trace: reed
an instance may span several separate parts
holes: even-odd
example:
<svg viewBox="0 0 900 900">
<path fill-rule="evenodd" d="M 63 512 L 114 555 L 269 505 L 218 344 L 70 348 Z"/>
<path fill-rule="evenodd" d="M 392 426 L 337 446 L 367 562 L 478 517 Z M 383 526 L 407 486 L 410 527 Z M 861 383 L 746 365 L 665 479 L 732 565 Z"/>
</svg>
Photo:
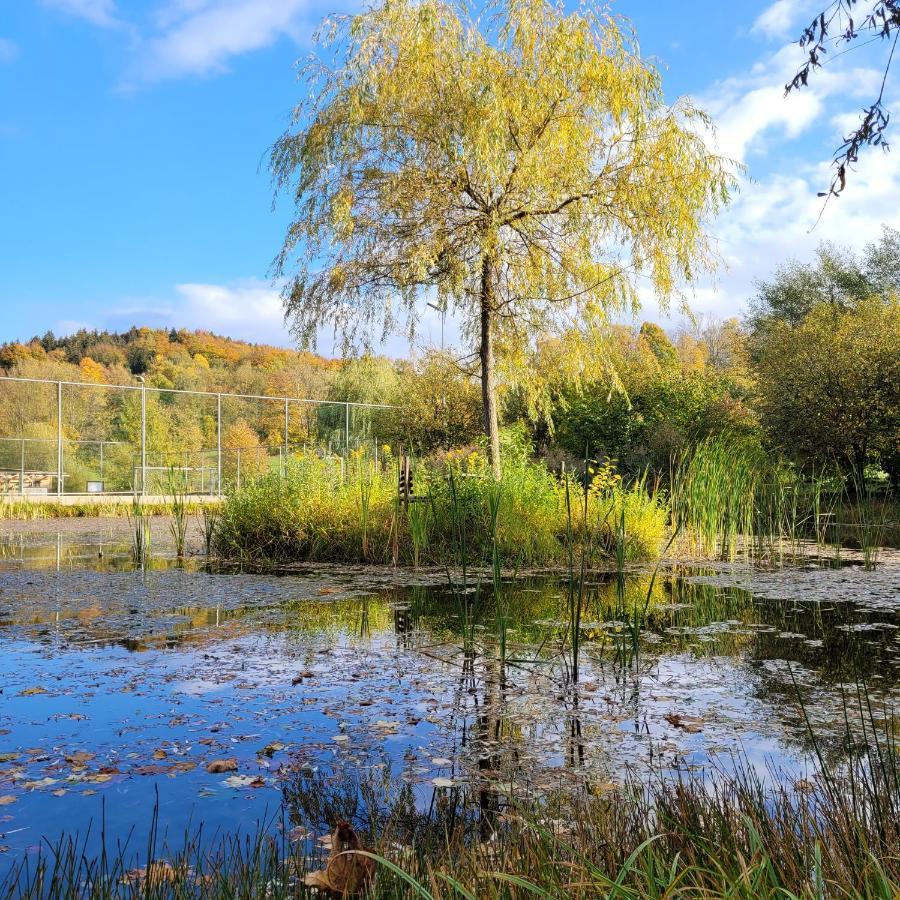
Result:
<svg viewBox="0 0 900 900">
<path fill-rule="evenodd" d="M 343 772 L 302 770 L 284 787 L 284 809 L 245 835 L 225 834 L 211 843 L 194 831 L 167 845 L 154 828 L 143 852 L 119 843 L 91 856 L 76 835 L 14 862 L 0 885 L 0 897 L 223 897 L 311 898 L 317 895 L 303 885 L 305 872 L 325 864 L 313 841 L 290 845 L 287 823 L 301 824 L 322 835 L 339 819 L 351 820 L 379 868 L 366 895 L 371 900 L 418 898 L 494 900 L 620 898 L 775 898 L 896 897 L 900 891 L 900 803 L 893 718 L 879 730 L 873 700 L 862 685 L 844 699 L 850 753 L 834 763 L 821 751 L 811 773 L 796 784 L 785 772 L 765 771 L 737 754 L 722 768 L 627 775 L 616 788 L 547 795 L 538 800 L 493 793 L 489 785 L 435 787 L 431 804 L 416 804 L 411 785 L 383 765 Z M 851 735 L 851 721 L 861 722 Z"/>
<path fill-rule="evenodd" d="M 218 505 L 204 504 L 201 509 L 201 522 L 204 539 L 205 553 L 208 558 L 212 555 L 216 535 L 221 515 L 221 510 Z"/>
<path fill-rule="evenodd" d="M 142 567 L 149 561 L 151 554 L 151 522 L 150 517 L 139 496 L 135 495 L 132 500 L 132 504 L 129 519 L 131 528 L 132 548 L 132 553 L 135 564 Z"/>
<path fill-rule="evenodd" d="M 410 504 L 406 512 L 399 503 L 395 474 L 362 462 L 355 476 L 343 481 L 332 461 L 312 457 L 290 462 L 283 477 L 275 473 L 253 479 L 228 495 L 214 544 L 220 555 L 274 562 L 314 560 L 446 566 L 458 558 L 460 534 L 465 534 L 468 560 L 489 566 L 496 549 L 503 566 L 566 565 L 565 484 L 542 465 L 516 456 L 505 465 L 499 495 L 492 496 L 497 486 L 482 454 L 470 453 L 417 469 L 417 492 L 428 499 Z M 601 507 L 613 509 L 628 522 L 626 557 L 631 560 L 655 557 L 665 539 L 666 499 L 637 483 L 625 489 L 621 484 L 601 495 L 590 494 L 587 499 L 590 527 L 576 525 L 575 540 L 589 540 L 599 553 L 612 546 L 610 526 L 596 512 Z"/>
<path fill-rule="evenodd" d="M 170 466 L 167 472 L 167 490 L 169 502 L 170 516 L 169 526 L 175 547 L 176 555 L 180 560 L 185 556 L 187 528 L 188 522 L 187 483 L 186 475 L 182 469 Z"/>
</svg>

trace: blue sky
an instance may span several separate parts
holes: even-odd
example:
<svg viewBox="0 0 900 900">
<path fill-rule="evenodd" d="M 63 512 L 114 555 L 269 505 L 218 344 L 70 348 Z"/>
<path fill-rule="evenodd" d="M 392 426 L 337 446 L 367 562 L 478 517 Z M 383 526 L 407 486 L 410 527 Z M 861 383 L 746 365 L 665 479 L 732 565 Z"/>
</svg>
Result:
<svg viewBox="0 0 900 900">
<path fill-rule="evenodd" d="M 300 95 L 293 64 L 311 49 L 311 31 L 324 14 L 353 9 L 310 0 L 0 0 L 0 340 L 23 339 L 49 330 L 62 334 L 80 326 L 122 328 L 135 324 L 204 327 L 241 338 L 291 344 L 268 272 L 287 220 L 287 204 L 273 210 L 264 156 Z M 611 9 L 633 21 L 644 53 L 661 63 L 668 96 L 691 95 L 716 117 L 719 147 L 748 166 L 737 200 L 712 226 L 725 265 L 715 280 L 698 284 L 688 299 L 695 312 L 722 317 L 740 312 L 757 277 L 766 277 L 786 255 L 806 256 L 819 241 L 834 239 L 858 246 L 876 237 L 882 221 L 900 227 L 900 177 L 895 156 L 869 153 L 848 190 L 810 234 L 821 205 L 814 194 L 828 183 L 827 161 L 839 135 L 878 86 L 879 45 L 846 55 L 819 75 L 813 89 L 785 100 L 782 86 L 800 58 L 791 40 L 814 11 L 815 1 L 617 0 Z M 406 344 L 400 338 L 387 343 L 388 352 L 404 353 Z M 660 318 L 652 296 L 646 297 L 646 317 Z M 425 320 L 423 342 L 438 334 L 433 322 Z M 677 326 L 680 314 L 671 312 L 666 322 Z"/>
</svg>

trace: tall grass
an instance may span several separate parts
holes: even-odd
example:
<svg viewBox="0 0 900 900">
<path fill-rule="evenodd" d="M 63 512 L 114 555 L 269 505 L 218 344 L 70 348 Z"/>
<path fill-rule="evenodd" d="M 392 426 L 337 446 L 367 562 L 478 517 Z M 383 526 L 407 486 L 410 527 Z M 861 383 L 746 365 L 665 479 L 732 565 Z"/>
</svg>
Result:
<svg viewBox="0 0 900 900">
<path fill-rule="evenodd" d="M 839 565 L 843 546 L 859 547 L 865 567 L 872 568 L 876 565 L 880 546 L 897 543 L 899 533 L 893 531 L 898 508 L 889 497 L 878 494 L 867 485 L 853 482 L 834 491 L 833 484 L 841 480 L 822 471 L 805 475 L 777 457 L 767 456 L 759 446 L 722 435 L 699 442 L 679 459 L 670 476 L 670 500 L 673 524 L 682 530 L 688 550 L 700 556 L 732 559 L 739 553 L 781 561 L 786 556 L 798 556 L 803 541 L 814 541 L 822 555 L 830 543 Z"/>
<path fill-rule="evenodd" d="M 203 531 L 205 551 L 207 557 L 212 555 L 215 538 L 218 527 L 221 514 L 221 508 L 217 505 L 203 504 L 201 514 L 201 523 Z"/>
<path fill-rule="evenodd" d="M 187 481 L 186 474 L 182 469 L 170 466 L 167 473 L 167 489 L 171 514 L 169 526 L 175 547 L 176 555 L 181 560 L 185 555 L 188 517 L 187 508 Z"/>
<path fill-rule="evenodd" d="M 286 837 L 291 823 L 325 834 L 339 818 L 352 822 L 380 867 L 367 895 L 372 900 L 416 898 L 496 900 L 618 898 L 816 898 L 839 897 L 894 898 L 900 891 L 900 792 L 893 739 L 876 736 L 870 698 L 863 689 L 848 702 L 863 717 L 864 747 L 837 764 L 825 764 L 799 782 L 774 769 L 766 773 L 738 755 L 718 769 L 670 774 L 652 771 L 642 780 L 632 773 L 617 787 L 588 785 L 584 792 L 545 796 L 535 801 L 496 792 L 474 779 L 471 787 L 435 787 L 431 804 L 416 803 L 412 786 L 380 765 L 339 773 L 303 769 L 285 786 L 283 814 L 244 837 L 229 833 L 211 844 L 194 832 L 170 850 L 152 828 L 146 851 L 136 855 L 120 844 L 92 857 L 74 835 L 14 864 L 0 887 L 3 897 L 314 897 L 302 882 L 305 872 L 324 865 L 323 855 L 307 842 L 291 847 Z"/>
<path fill-rule="evenodd" d="M 499 489 L 482 454 L 474 452 L 417 468 L 417 491 L 422 499 L 403 510 L 399 507 L 395 467 L 378 466 L 362 455 L 357 475 L 344 481 L 333 462 L 313 456 L 290 462 L 283 478 L 276 474 L 265 475 L 244 484 L 226 500 L 215 541 L 216 550 L 223 555 L 271 561 L 320 560 L 386 563 L 446 565 L 458 558 L 460 533 L 465 533 L 470 564 L 489 566 L 496 550 L 503 566 L 534 566 L 566 564 L 566 485 L 542 464 L 517 455 L 506 460 Z M 617 485 L 589 494 L 587 524 L 578 523 L 575 536 L 602 550 L 612 546 L 610 517 L 602 517 L 601 510 L 613 510 L 628 522 L 628 540 L 624 551 L 629 559 L 655 558 L 664 539 L 668 512 L 664 499 L 641 485 Z"/>
<path fill-rule="evenodd" d="M 131 511 L 129 515 L 129 522 L 131 527 L 132 553 L 135 564 L 142 567 L 149 561 L 151 553 L 151 524 L 150 517 L 139 496 L 135 495 L 132 501 Z"/>
</svg>

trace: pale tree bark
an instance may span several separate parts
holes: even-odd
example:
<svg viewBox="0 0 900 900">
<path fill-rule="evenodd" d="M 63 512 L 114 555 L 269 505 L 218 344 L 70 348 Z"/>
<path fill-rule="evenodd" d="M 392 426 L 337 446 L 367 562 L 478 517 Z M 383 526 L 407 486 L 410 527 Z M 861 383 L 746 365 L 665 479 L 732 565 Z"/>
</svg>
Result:
<svg viewBox="0 0 900 900">
<path fill-rule="evenodd" d="M 499 480 L 501 476 L 500 449 L 495 375 L 495 361 L 493 345 L 493 317 L 496 309 L 495 298 L 495 265 L 491 254 L 485 253 L 482 262 L 480 294 L 480 354 L 483 409 L 483 422 L 484 432 L 488 440 L 489 454 L 492 472 L 495 479 Z"/>
</svg>

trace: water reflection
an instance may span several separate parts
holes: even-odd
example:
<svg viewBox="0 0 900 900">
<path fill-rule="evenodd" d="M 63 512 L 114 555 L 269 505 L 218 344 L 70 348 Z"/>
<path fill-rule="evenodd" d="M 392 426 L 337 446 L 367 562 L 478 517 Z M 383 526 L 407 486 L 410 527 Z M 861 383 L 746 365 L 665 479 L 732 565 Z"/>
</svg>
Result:
<svg viewBox="0 0 900 900">
<path fill-rule="evenodd" d="M 406 815 L 456 814 L 454 791 L 465 789 L 477 797 L 477 829 L 485 840 L 510 800 L 558 790 L 601 790 L 628 770 L 706 765 L 740 748 L 763 771 L 768 759 L 799 776 L 810 748 L 806 719 L 814 723 L 827 754 L 845 753 L 843 700 L 865 678 L 876 701 L 896 693 L 900 617 L 838 600 L 819 603 L 761 600 L 736 587 L 693 583 L 697 570 L 591 578 L 583 594 L 579 679 L 572 680 L 566 583 L 555 577 L 504 580 L 503 628 L 490 587 L 483 587 L 462 608 L 442 573 L 405 575 L 348 568 L 262 575 L 206 570 L 199 561 L 182 567 L 163 559 L 135 573 L 127 546 L 63 540 L 0 542 L 0 672 L 5 698 L 0 714 L 0 796 L 13 798 L 0 809 L 1 842 L 20 853 L 63 823 L 87 824 L 106 797 L 108 833 L 144 828 L 140 814 L 159 790 L 162 826 L 176 832 L 200 816 L 210 830 L 250 821 L 286 797 L 297 821 L 334 814 L 338 800 L 325 809 L 321 779 L 343 791 L 341 802 L 404 810 Z M 238 772 L 223 778 L 205 771 L 210 761 L 234 757 Z"/>
</svg>

